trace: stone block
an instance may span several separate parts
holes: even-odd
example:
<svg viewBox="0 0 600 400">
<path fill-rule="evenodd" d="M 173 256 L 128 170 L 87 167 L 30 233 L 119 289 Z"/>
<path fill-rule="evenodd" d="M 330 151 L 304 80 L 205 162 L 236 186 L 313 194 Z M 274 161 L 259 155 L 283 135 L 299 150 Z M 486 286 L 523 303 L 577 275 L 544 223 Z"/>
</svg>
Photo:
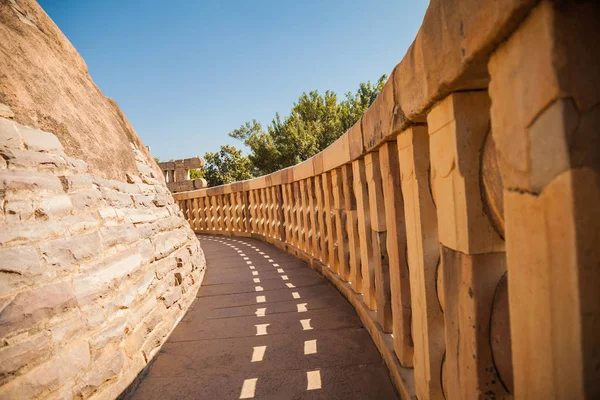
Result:
<svg viewBox="0 0 600 400">
<path fill-rule="evenodd" d="M 123 278 L 134 273 L 140 267 L 142 260 L 141 255 L 137 252 L 129 252 L 116 255 L 107 260 L 98 263 L 84 270 L 79 274 L 73 278 L 73 287 L 77 301 L 80 306 L 90 303 L 100 296 L 119 286 Z"/>
<path fill-rule="evenodd" d="M 19 149 L 24 148 L 20 136 L 15 123 L 11 121 L 4 118 L 0 118 L 0 146 L 6 148 Z"/>
<path fill-rule="evenodd" d="M 92 189 L 94 181 L 93 177 L 89 175 L 67 175 L 62 178 L 67 185 L 68 191 L 72 191 L 86 189 Z"/>
<path fill-rule="evenodd" d="M 502 276 L 506 273 L 506 259 L 504 253 L 492 253 L 472 255 L 464 254 L 442 246 L 443 284 L 446 348 L 445 364 L 443 372 L 443 390 L 446 398 L 476 398 L 482 394 L 504 399 L 508 394 L 499 379 L 492 356 L 490 328 L 494 294 Z"/>
<path fill-rule="evenodd" d="M 14 118 L 14 113 L 10 107 L 8 105 L 0 103 L 0 117 L 7 118 Z"/>
<path fill-rule="evenodd" d="M 96 231 L 88 234 L 49 241 L 40 244 L 39 246 L 42 256 L 47 263 L 58 269 L 69 271 L 71 265 L 78 265 L 91 258 L 102 254 L 103 250 L 100 234 Z"/>
<path fill-rule="evenodd" d="M 430 111 L 428 118 L 430 141 L 431 172 L 432 190 L 436 199 L 445 199 L 437 204 L 439 239 L 443 245 L 468 254 L 481 253 L 504 250 L 504 242 L 484 211 L 480 183 L 480 153 L 486 133 L 489 128 L 489 98 L 484 91 L 453 93 Z"/>
<path fill-rule="evenodd" d="M 63 314 L 60 314 L 51 319 L 46 325 L 47 329 L 51 335 L 51 341 L 54 346 L 60 348 L 64 347 L 86 332 L 88 328 L 86 321 L 79 309 L 75 308 Z"/>
<path fill-rule="evenodd" d="M 151 240 L 155 247 L 155 259 L 160 259 L 166 256 L 171 253 L 175 250 L 183 245 L 187 239 L 187 229 L 178 229 L 174 231 L 165 232 L 155 236 Z"/>
<path fill-rule="evenodd" d="M 167 275 L 173 270 L 177 268 L 177 261 L 174 256 L 169 256 L 155 262 L 150 265 L 154 267 L 155 273 L 157 279 L 163 279 Z"/>
<path fill-rule="evenodd" d="M 92 360 L 96 360 L 103 352 L 103 349 L 112 343 L 117 343 L 121 342 L 127 332 L 131 330 L 131 329 L 126 318 L 121 318 L 111 322 L 105 327 L 97 333 L 91 336 L 89 340 Z"/>
<path fill-rule="evenodd" d="M 134 331 L 138 325 L 140 325 L 144 318 L 156 307 L 157 303 L 156 297 L 151 293 L 144 298 L 140 301 L 136 308 L 133 308 L 127 315 L 129 324 Z M 145 292 L 139 295 L 147 294 L 145 290 Z"/>
<path fill-rule="evenodd" d="M 141 194 L 139 195 L 132 195 L 133 202 L 136 207 L 149 207 L 153 206 L 153 204 L 154 196 Z"/>
<path fill-rule="evenodd" d="M 131 222 L 135 224 L 153 222 L 158 219 L 157 215 L 149 209 L 123 209 L 121 210 L 127 219 Z"/>
<path fill-rule="evenodd" d="M 95 189 L 82 190 L 75 193 L 71 195 L 71 201 L 75 209 L 80 210 L 98 207 L 105 204 L 102 201 L 102 195 L 100 191 L 94 188 Z"/>
<path fill-rule="evenodd" d="M 17 129 L 19 132 L 22 141 L 27 149 L 40 152 L 46 152 L 50 153 L 63 154 L 63 147 L 57 137 L 51 133 L 46 132 L 26 126 L 16 124 Z"/>
<path fill-rule="evenodd" d="M 43 286 L 17 294 L 0 312 L 0 337 L 6 336 L 9 332 L 16 332 L 28 329 L 39 323 L 68 309 L 76 306 L 74 294 L 70 286 L 67 281 Z"/>
<path fill-rule="evenodd" d="M 40 217 L 45 218 L 55 217 L 61 214 L 67 213 L 71 211 L 73 207 L 70 197 L 67 194 L 48 197 L 42 197 L 39 201 L 38 206 L 35 211 L 36 215 L 39 219 Z"/>
<path fill-rule="evenodd" d="M 180 299 L 182 294 L 180 285 L 171 289 L 162 295 L 160 299 L 161 299 L 167 308 L 169 308 L 176 302 Z"/>
<path fill-rule="evenodd" d="M 22 246 L 5 249 L 0 249 L 0 258 L 2 261 L 2 266 L 0 269 L 0 297 L 16 291 L 26 286 L 31 285 L 42 276 L 44 275 L 45 271 L 42 267 L 40 258 L 37 252 L 33 246 Z"/>
<path fill-rule="evenodd" d="M 0 360 L 3 360 L 0 364 L 0 386 L 12 377 L 20 374 L 20 370 L 24 368 L 30 369 L 46 359 L 51 353 L 50 338 L 44 333 L 40 333 L 30 336 L 27 334 L 16 343 L 12 344 L 6 345 L 0 349 Z"/>
<path fill-rule="evenodd" d="M 137 228 L 132 224 L 122 224 L 124 225 L 107 226 L 100 229 L 100 234 L 104 248 L 106 249 L 113 246 L 118 245 L 122 245 L 131 243 L 137 241 L 139 238 L 139 234 Z"/>
<path fill-rule="evenodd" d="M 72 392 L 76 398 L 88 398 L 117 377 L 125 365 L 125 356 L 122 349 L 108 347 L 97 360 L 92 360 L 88 371 L 82 377 Z"/>
<path fill-rule="evenodd" d="M 113 190 L 102 187 L 100 189 L 102 196 L 108 205 L 113 207 L 120 208 L 130 207 L 133 206 L 133 202 L 129 194 L 123 193 Z"/>
<path fill-rule="evenodd" d="M 93 215 L 87 215 L 67 216 L 62 218 L 61 221 L 67 228 L 71 235 L 76 235 L 93 230 L 96 230 L 100 225 L 100 221 Z"/>
<path fill-rule="evenodd" d="M 59 236 L 63 236 L 68 230 L 59 222 L 54 220 L 49 220 L 47 221 L 30 221 L 13 224 L 3 224 L 0 227 L 0 245 L 14 245 L 32 242 L 43 239 Z"/>
<path fill-rule="evenodd" d="M 16 200 L 6 200 L 4 206 L 5 216 L 7 221 L 11 222 L 20 221 L 25 221 L 31 218 L 34 214 L 33 199 L 24 199 L 20 200 L 14 199 Z"/>
<path fill-rule="evenodd" d="M 34 151 L 18 149 L 6 149 L 0 148 L 0 156 L 5 159 L 8 165 L 8 168 L 17 169 L 29 169 L 27 168 L 42 170 L 54 170 L 67 168 L 68 164 L 64 157 L 58 154 L 44 153 Z"/>
<path fill-rule="evenodd" d="M 83 160 L 67 156 L 63 156 L 64 158 L 67 162 L 70 169 L 75 171 L 76 172 L 83 173 L 88 172 L 89 166 L 89 164 L 84 161 Z"/>
<path fill-rule="evenodd" d="M 167 194 L 156 194 L 153 201 L 154 205 L 158 207 L 163 207 L 173 202 L 172 197 Z"/>
<path fill-rule="evenodd" d="M 33 192 L 38 195 L 46 191 L 59 193 L 63 191 L 63 187 L 59 178 L 53 175 L 31 171 L 17 170 L 5 170 L 0 170 L 0 190 L 4 190 L 8 192 L 24 191 Z"/>
</svg>

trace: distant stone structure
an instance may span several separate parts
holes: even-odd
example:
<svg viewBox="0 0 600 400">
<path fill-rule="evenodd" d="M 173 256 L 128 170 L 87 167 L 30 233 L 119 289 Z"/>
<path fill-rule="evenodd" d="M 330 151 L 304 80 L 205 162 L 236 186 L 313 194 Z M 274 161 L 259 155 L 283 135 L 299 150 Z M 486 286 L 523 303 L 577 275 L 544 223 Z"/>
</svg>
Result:
<svg viewBox="0 0 600 400">
<path fill-rule="evenodd" d="M 190 180 L 190 170 L 204 167 L 204 161 L 200 156 L 190 158 L 158 163 L 167 184 L 167 186 L 172 193 L 195 190 L 207 187 L 207 183 L 205 179 L 198 179 Z"/>
</svg>

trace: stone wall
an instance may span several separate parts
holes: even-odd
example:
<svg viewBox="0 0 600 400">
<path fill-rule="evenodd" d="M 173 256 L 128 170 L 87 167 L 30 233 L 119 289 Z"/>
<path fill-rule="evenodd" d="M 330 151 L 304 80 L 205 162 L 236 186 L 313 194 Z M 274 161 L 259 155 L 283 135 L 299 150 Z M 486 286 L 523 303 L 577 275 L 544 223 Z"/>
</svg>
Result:
<svg viewBox="0 0 600 400">
<path fill-rule="evenodd" d="M 0 187 L 0 398 L 87 398 L 114 399 L 127 387 L 157 352 L 195 297 L 205 270 L 204 256 L 197 240 L 175 204 L 158 167 L 115 102 L 105 97 L 91 79 L 82 58 L 34 0 L 0 0 Z"/>
<path fill-rule="evenodd" d="M 66 155 L 60 142 L 55 135 L 15 123 L 7 119 L 0 120 L 0 298 L 0 398 L 76 397 L 114 398 L 128 385 L 155 354 L 193 300 L 204 274 L 205 262 L 197 240 L 185 221 L 164 184 L 158 181 L 145 156 L 134 147 L 139 174 L 128 174 L 128 182 L 104 179 L 89 173 L 86 162 Z"/>
</svg>

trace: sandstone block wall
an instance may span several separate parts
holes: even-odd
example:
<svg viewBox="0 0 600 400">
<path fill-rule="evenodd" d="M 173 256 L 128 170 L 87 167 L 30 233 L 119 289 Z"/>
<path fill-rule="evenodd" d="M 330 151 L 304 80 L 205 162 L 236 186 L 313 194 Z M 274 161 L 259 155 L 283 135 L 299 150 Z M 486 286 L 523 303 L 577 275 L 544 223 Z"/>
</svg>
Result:
<svg viewBox="0 0 600 400">
<path fill-rule="evenodd" d="M 197 240 L 178 210 L 164 183 L 159 182 L 142 153 L 133 147 L 140 174 L 130 174 L 128 182 L 104 179 L 89 173 L 86 162 L 68 156 L 55 135 L 0 118 L 0 361 L 0 398 L 87 397 L 114 398 L 126 387 L 154 355 L 195 297 L 205 270 L 205 262 Z"/>
<path fill-rule="evenodd" d="M 0 0 L 0 399 L 73 398 L 115 399 L 125 389 L 157 352 L 193 300 L 202 280 L 206 264 L 199 243 L 175 204 L 158 167 L 115 102 L 105 97 L 91 79 L 84 61 L 60 31 L 34 0 Z"/>
</svg>

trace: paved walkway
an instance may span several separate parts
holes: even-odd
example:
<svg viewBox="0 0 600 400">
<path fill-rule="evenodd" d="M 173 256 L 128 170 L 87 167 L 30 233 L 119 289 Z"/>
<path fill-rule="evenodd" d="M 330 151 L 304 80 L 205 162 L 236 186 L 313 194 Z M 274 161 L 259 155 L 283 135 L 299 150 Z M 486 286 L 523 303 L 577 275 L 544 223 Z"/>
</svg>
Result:
<svg viewBox="0 0 600 400">
<path fill-rule="evenodd" d="M 271 245 L 256 240 L 199 236 L 208 262 L 207 271 L 197 299 L 163 347 L 133 396 L 134 399 L 320 399 L 397 399 L 396 394 L 378 351 L 352 308 L 338 292 L 305 264 Z"/>
</svg>

